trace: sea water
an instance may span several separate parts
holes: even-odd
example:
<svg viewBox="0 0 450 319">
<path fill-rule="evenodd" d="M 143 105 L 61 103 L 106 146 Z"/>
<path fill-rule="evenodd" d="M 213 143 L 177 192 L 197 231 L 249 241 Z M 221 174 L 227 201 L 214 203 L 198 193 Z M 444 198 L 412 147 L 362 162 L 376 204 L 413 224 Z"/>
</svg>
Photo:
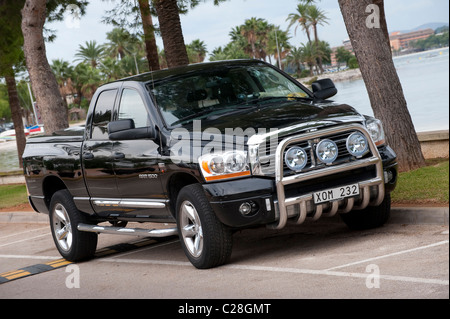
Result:
<svg viewBox="0 0 450 319">
<path fill-rule="evenodd" d="M 408 108 L 417 132 L 423 132 L 449 129 L 449 49 L 446 48 L 397 57 L 393 59 L 402 85 Z M 338 90 L 338 94 L 332 98 L 334 101 L 348 104 L 354 107 L 361 113 L 373 116 L 373 112 L 364 82 L 361 78 L 357 80 L 339 82 L 335 83 Z"/>
</svg>

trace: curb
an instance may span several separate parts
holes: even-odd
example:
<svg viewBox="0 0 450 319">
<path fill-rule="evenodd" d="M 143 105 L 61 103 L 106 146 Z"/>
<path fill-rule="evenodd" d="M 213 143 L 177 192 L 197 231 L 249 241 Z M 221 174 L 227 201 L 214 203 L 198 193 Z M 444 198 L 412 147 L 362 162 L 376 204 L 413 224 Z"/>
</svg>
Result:
<svg viewBox="0 0 450 319">
<path fill-rule="evenodd" d="M 31 212 L 0 212 L 0 223 L 22 223 L 43 224 L 49 224 L 49 216 L 46 214 L 37 213 L 33 211 L 29 211 Z"/>
<path fill-rule="evenodd" d="M 449 207 L 391 207 L 391 217 L 388 223 L 393 224 L 431 225 L 436 225 L 449 226 Z M 0 214 L 0 223 L 26 223 L 47 224 L 49 223 L 49 219 L 48 215 L 34 212 L 5 212 Z M 341 219 L 337 218 L 336 221 Z"/>
<path fill-rule="evenodd" d="M 391 217 L 389 223 L 411 224 L 424 225 L 442 225 L 449 226 L 449 207 L 393 207 L 391 209 Z"/>
</svg>

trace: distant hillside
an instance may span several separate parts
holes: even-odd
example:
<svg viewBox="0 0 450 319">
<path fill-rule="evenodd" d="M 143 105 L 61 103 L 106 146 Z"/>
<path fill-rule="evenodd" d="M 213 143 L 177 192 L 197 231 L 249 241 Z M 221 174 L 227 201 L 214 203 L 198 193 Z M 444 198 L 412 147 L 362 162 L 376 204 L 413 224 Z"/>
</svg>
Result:
<svg viewBox="0 0 450 319">
<path fill-rule="evenodd" d="M 409 30 L 400 30 L 394 31 L 392 32 L 397 32 L 406 33 L 419 30 L 431 28 L 431 29 L 435 30 L 443 26 L 449 26 L 449 23 L 431 22 L 433 23 L 428 23 Z"/>
</svg>

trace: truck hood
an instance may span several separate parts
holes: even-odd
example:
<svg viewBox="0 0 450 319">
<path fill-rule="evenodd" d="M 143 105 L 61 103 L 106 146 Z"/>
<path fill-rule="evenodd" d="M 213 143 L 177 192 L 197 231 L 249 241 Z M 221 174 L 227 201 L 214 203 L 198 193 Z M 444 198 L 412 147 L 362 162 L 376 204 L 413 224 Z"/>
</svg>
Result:
<svg viewBox="0 0 450 319">
<path fill-rule="evenodd" d="M 201 121 L 195 121 L 182 127 L 191 133 L 194 140 L 205 140 L 205 136 L 209 140 L 211 135 L 219 132 L 226 135 L 233 131 L 235 133 L 241 130 L 249 132 L 253 130 L 257 133 L 264 129 L 266 133 L 272 130 L 279 130 L 279 135 L 290 134 L 295 131 L 299 133 L 314 128 L 318 128 L 346 123 L 364 122 L 365 118 L 352 107 L 345 104 L 340 104 L 328 101 L 323 103 L 294 101 L 286 101 L 288 102 L 266 104 L 260 107 L 256 106 L 243 109 L 232 110 L 228 113 L 209 116 L 201 119 Z M 204 134 L 205 131 L 209 133 Z"/>
<path fill-rule="evenodd" d="M 320 103 L 293 101 L 286 102 L 245 109 L 233 110 L 225 114 L 214 115 L 194 121 L 188 125 L 173 130 L 167 141 L 168 146 L 180 143 L 180 138 L 183 143 L 187 143 L 185 147 L 206 146 L 213 148 L 217 147 L 221 149 L 225 142 L 227 148 L 245 147 L 250 137 L 256 134 L 263 135 L 270 132 L 275 134 L 279 137 L 305 132 L 310 130 L 348 123 L 365 123 L 365 117 L 359 113 L 352 107 L 346 104 L 340 104 L 331 102 Z"/>
</svg>

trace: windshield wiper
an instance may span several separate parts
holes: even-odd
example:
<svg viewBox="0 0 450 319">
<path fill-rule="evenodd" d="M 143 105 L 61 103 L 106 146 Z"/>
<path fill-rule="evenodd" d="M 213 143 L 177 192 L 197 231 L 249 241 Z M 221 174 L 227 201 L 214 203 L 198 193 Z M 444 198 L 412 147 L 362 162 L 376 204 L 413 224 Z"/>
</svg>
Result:
<svg viewBox="0 0 450 319">
<path fill-rule="evenodd" d="M 262 102 L 271 100 L 276 99 L 281 99 L 286 97 L 269 96 L 265 96 L 267 97 L 255 97 L 241 102 L 236 105 L 240 106 L 247 105 L 253 104 L 252 105 L 261 103 Z"/>
<path fill-rule="evenodd" d="M 211 112 L 212 111 L 211 108 L 206 108 L 208 109 L 203 109 L 202 111 L 189 115 L 180 119 L 179 119 L 171 124 L 172 126 L 178 124 L 182 123 L 188 120 L 197 118 L 203 115 L 205 115 Z"/>
</svg>

